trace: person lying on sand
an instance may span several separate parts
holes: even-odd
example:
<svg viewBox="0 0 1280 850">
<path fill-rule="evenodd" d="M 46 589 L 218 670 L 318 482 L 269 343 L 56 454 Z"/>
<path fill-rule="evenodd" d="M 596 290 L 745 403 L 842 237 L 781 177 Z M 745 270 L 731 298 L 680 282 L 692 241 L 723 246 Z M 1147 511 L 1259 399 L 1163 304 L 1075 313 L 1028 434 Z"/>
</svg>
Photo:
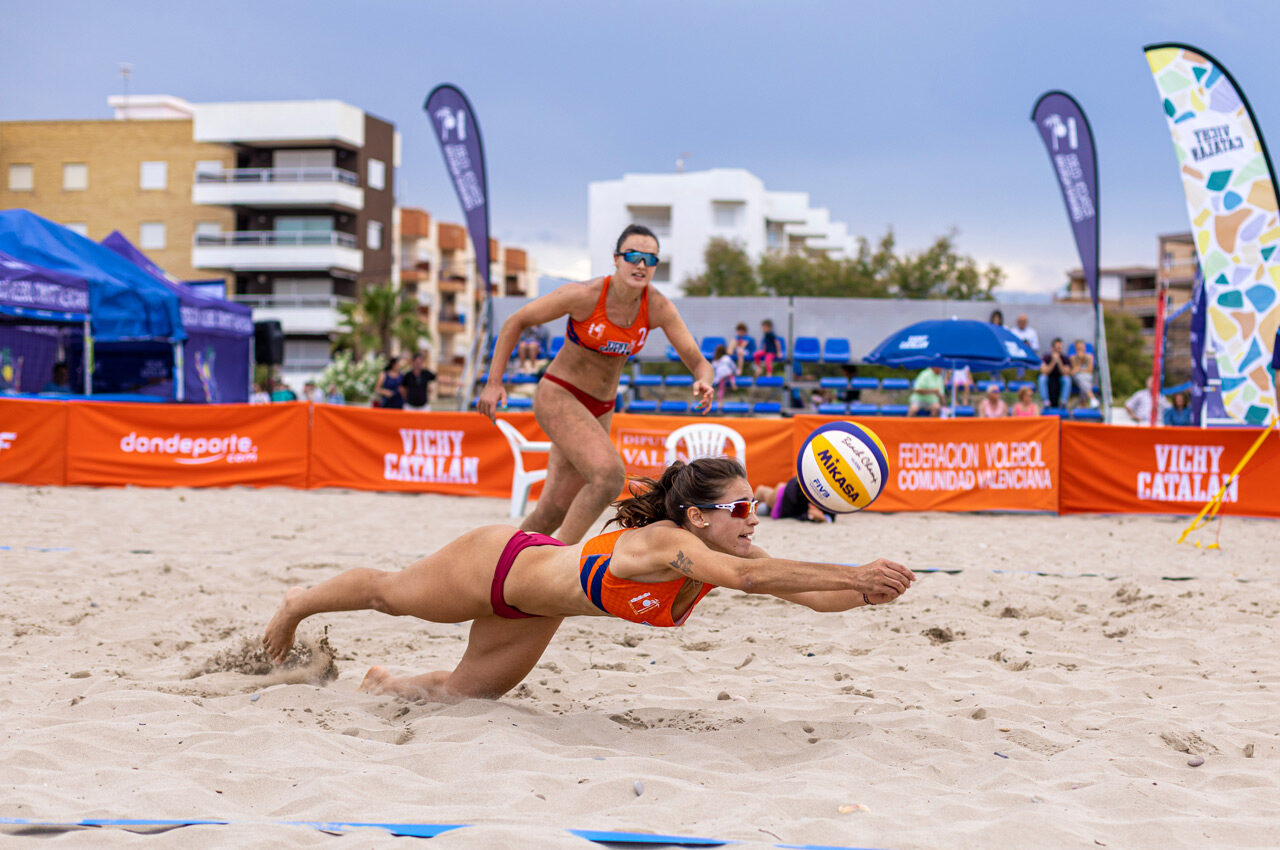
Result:
<svg viewBox="0 0 1280 850">
<path fill-rule="evenodd" d="M 534 667 L 565 616 L 613 616 L 637 623 L 668 627 L 684 625 L 695 606 L 716 586 L 775 596 L 821 612 L 836 612 L 897 599 L 916 578 L 907 567 L 883 558 L 858 566 L 775 559 L 753 544 L 756 503 L 742 467 L 735 459 L 719 458 L 672 464 L 657 481 L 642 479 L 629 486 L 632 496 L 615 502 L 617 528 L 572 547 L 546 536 L 499 524 L 475 529 L 397 573 L 356 567 L 310 588 L 292 587 L 268 625 L 263 639 L 268 653 L 278 664 L 287 656 L 300 621 L 317 613 L 368 609 L 442 623 L 472 620 L 468 644 L 456 669 L 396 678 L 380 665 L 369 669 L 360 690 L 437 701 L 499 697 L 516 686 Z"/>
</svg>

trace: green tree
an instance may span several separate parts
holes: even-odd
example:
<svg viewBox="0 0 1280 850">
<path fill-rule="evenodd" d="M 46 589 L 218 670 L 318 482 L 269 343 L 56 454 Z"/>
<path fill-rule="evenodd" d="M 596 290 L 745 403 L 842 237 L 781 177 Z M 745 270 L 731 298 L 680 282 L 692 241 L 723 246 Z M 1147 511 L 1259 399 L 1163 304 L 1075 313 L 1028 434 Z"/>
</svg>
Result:
<svg viewBox="0 0 1280 850">
<path fill-rule="evenodd" d="M 685 294 L 692 296 L 755 296 L 764 294 L 761 289 L 759 279 L 748 255 L 741 244 L 714 237 L 708 242 L 704 252 L 704 272 L 700 276 L 687 278 L 684 285 Z"/>
<path fill-rule="evenodd" d="M 993 264 L 989 264 L 985 270 L 979 270 L 976 263 L 971 257 L 957 253 L 954 242 L 955 234 L 954 230 L 938 238 L 929 248 L 919 253 L 898 258 L 893 264 L 888 275 L 890 291 L 903 298 L 948 298 L 962 300 L 992 300 L 993 291 L 1003 281 L 1003 271 Z"/>
<path fill-rule="evenodd" d="M 1146 380 L 1152 373 L 1152 359 L 1146 352 L 1141 322 L 1137 317 L 1116 311 L 1104 313 L 1104 324 L 1113 398 L 1121 401 L 1144 386 Z"/>
<path fill-rule="evenodd" d="M 333 348 L 351 350 L 357 359 L 369 353 L 387 355 L 392 352 L 394 340 L 402 350 L 417 351 L 422 340 L 430 340 L 429 329 L 419 316 L 416 303 L 404 298 L 401 292 L 388 284 L 378 286 L 368 286 L 355 301 L 338 305 L 339 327 Z"/>
</svg>

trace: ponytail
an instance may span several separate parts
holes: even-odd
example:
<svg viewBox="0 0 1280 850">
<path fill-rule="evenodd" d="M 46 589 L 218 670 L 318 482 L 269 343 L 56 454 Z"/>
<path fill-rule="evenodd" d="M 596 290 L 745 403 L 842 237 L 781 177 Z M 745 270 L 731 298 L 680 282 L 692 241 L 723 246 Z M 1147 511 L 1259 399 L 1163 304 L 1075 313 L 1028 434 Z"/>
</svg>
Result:
<svg viewBox="0 0 1280 850">
<path fill-rule="evenodd" d="M 684 506 L 709 503 L 719 499 L 725 486 L 732 480 L 746 477 L 745 470 L 739 462 L 731 458 L 700 458 L 687 463 L 677 461 L 667 468 L 658 480 L 645 477 L 632 479 L 628 485 L 629 496 L 611 503 L 617 513 L 604 526 L 616 523 L 622 528 L 639 528 L 664 520 L 669 520 L 683 527 L 687 517 Z"/>
</svg>

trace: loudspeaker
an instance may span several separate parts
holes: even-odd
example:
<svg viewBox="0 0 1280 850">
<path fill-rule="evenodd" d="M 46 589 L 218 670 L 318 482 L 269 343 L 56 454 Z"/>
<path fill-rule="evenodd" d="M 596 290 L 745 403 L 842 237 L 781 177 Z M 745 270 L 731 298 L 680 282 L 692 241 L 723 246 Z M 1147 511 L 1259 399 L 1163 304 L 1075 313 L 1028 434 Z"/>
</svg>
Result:
<svg viewBox="0 0 1280 850">
<path fill-rule="evenodd" d="M 279 365 L 283 363 L 284 357 L 284 337 L 281 322 L 274 320 L 254 322 L 254 341 L 255 361 L 260 364 Z"/>
</svg>

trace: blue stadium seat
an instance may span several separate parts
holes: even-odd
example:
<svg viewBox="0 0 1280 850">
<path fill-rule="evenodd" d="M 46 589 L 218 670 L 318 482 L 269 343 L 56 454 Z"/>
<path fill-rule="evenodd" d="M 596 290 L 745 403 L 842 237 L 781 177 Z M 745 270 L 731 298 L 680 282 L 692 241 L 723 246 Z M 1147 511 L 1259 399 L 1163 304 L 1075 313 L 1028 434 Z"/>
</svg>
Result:
<svg viewBox="0 0 1280 850">
<path fill-rule="evenodd" d="M 876 390 L 880 388 L 880 383 L 879 379 L 872 377 L 853 377 L 849 379 L 849 385 L 851 389 L 860 390 Z"/>
<path fill-rule="evenodd" d="M 1037 388 L 1036 382 L 1032 381 L 1010 381 L 1007 386 L 1008 391 L 1016 393 L 1023 388 L 1031 388 L 1034 392 Z"/>
<path fill-rule="evenodd" d="M 821 359 L 821 347 L 818 337 L 796 337 L 794 352 L 792 357 L 793 363 L 818 363 Z"/>
<path fill-rule="evenodd" d="M 700 345 L 700 350 L 704 358 L 708 360 L 712 360 L 716 347 L 724 344 L 727 349 L 727 343 L 725 337 L 721 336 L 706 336 L 702 338 Z"/>
<path fill-rule="evenodd" d="M 902 404 L 885 404 L 880 406 L 879 411 L 880 415 L 887 416 L 907 416 L 909 410 L 908 405 Z"/>
<path fill-rule="evenodd" d="M 848 411 L 847 406 L 843 403 L 832 403 L 823 403 L 818 406 L 817 412 L 822 415 L 837 415 L 844 416 Z"/>
<path fill-rule="evenodd" d="M 633 399 L 627 407 L 626 413 L 652 413 L 657 411 L 658 407 L 658 402 L 654 400 Z"/>
<path fill-rule="evenodd" d="M 720 405 L 719 412 L 725 415 L 743 415 L 750 412 L 750 404 L 745 402 L 731 401 L 725 401 Z"/>
<path fill-rule="evenodd" d="M 756 402 L 751 409 L 752 414 L 781 414 L 781 404 L 778 402 Z"/>
<path fill-rule="evenodd" d="M 1042 411 L 1042 415 L 1064 417 L 1068 415 L 1068 412 L 1066 408 L 1058 407 L 1045 407 Z"/>
<path fill-rule="evenodd" d="M 554 336 L 551 340 L 548 353 L 550 358 L 554 358 L 559 353 L 565 342 L 565 336 Z"/>
<path fill-rule="evenodd" d="M 622 387 L 628 386 L 631 382 L 632 379 L 630 374 L 624 374 L 620 376 L 619 385 Z"/>
<path fill-rule="evenodd" d="M 665 400 L 659 404 L 659 412 L 666 414 L 688 414 L 690 406 L 688 401 Z"/>
<path fill-rule="evenodd" d="M 905 391 L 910 389 L 911 383 L 907 378 L 883 378 L 880 383 L 880 389 L 887 391 Z"/>
<path fill-rule="evenodd" d="M 1104 420 L 1102 412 L 1098 409 L 1081 407 L 1074 410 L 1071 415 L 1071 420 L 1078 421 L 1101 422 Z"/>
<path fill-rule="evenodd" d="M 971 405 L 956 405 L 953 411 L 953 415 L 958 418 L 973 417 L 975 416 L 975 408 Z"/>
<path fill-rule="evenodd" d="M 848 380 L 842 377 L 822 377 L 819 381 L 820 388 L 825 389 L 840 390 L 842 391 L 848 389 Z"/>
<path fill-rule="evenodd" d="M 667 387 L 691 387 L 693 382 L 693 377 L 688 374 L 671 375 L 666 377 L 664 382 Z"/>
<path fill-rule="evenodd" d="M 633 385 L 638 388 L 641 387 L 660 387 L 664 381 L 662 375 L 642 374 L 634 376 Z"/>
<path fill-rule="evenodd" d="M 669 343 L 666 348 L 666 359 L 673 362 L 680 362 L 681 360 L 680 356 L 673 346 L 672 347 Z"/>
<path fill-rule="evenodd" d="M 992 379 L 975 380 L 975 390 L 985 393 L 988 387 L 993 384 L 996 385 L 998 392 L 1003 392 L 1005 388 L 1004 382 L 998 378 L 990 378 Z"/>
<path fill-rule="evenodd" d="M 760 376 L 755 379 L 755 386 L 758 388 L 762 387 L 775 388 L 780 388 L 786 385 L 786 379 L 782 376 Z"/>
<path fill-rule="evenodd" d="M 525 373 L 518 373 L 510 377 L 509 382 L 515 384 L 520 384 L 537 383 L 539 379 L 537 375 Z"/>
<path fill-rule="evenodd" d="M 736 384 L 739 389 L 750 388 L 754 386 L 754 377 L 749 375 L 739 375 L 736 379 Z"/>
<path fill-rule="evenodd" d="M 533 405 L 532 399 L 524 396 L 509 396 L 507 402 L 507 408 L 514 410 L 524 410 L 531 409 Z"/>
<path fill-rule="evenodd" d="M 828 338 L 823 341 L 822 359 L 823 363 L 846 363 L 851 362 L 851 351 L 849 341 L 844 338 Z"/>
<path fill-rule="evenodd" d="M 851 402 L 848 407 L 848 414 L 854 416 L 874 416 L 880 414 L 880 408 L 878 405 L 859 402 Z"/>
</svg>

